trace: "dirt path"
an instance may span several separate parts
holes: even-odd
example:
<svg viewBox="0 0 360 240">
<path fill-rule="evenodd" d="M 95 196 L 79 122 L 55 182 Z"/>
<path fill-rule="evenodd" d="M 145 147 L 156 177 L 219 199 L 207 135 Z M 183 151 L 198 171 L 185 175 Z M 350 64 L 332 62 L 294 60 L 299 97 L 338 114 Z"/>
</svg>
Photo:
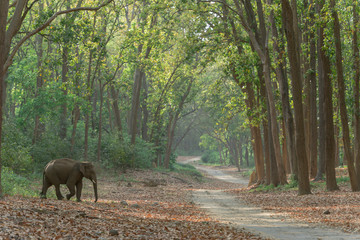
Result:
<svg viewBox="0 0 360 240">
<path fill-rule="evenodd" d="M 265 211 L 259 208 L 248 205 L 234 196 L 222 190 L 209 190 L 201 189 L 193 192 L 193 198 L 194 202 L 203 208 L 213 217 L 219 220 L 230 224 L 236 227 L 245 229 L 264 238 L 277 239 L 290 239 L 294 240 L 307 239 L 360 239 L 360 235 L 352 234 L 348 234 L 337 230 L 326 228 L 319 228 L 303 223 L 295 223 L 278 216 L 274 213 L 269 211 Z M 239 184 L 239 188 L 247 186 L 247 180 L 239 177 L 238 178 L 227 174 L 220 170 L 202 166 L 195 165 L 195 167 L 209 175 L 227 182 Z M 191 163 L 200 159 L 195 157 L 181 161 L 184 163 Z"/>
</svg>

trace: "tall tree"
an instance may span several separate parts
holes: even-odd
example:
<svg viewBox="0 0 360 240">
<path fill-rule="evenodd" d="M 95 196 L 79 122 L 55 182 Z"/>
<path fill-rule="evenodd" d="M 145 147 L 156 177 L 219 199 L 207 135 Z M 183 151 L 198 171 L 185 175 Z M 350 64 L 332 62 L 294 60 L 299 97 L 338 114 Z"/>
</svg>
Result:
<svg viewBox="0 0 360 240">
<path fill-rule="evenodd" d="M 345 95 L 345 82 L 343 74 L 343 68 L 342 61 L 343 63 L 342 53 L 340 31 L 340 24 L 338 16 L 336 9 L 336 5 L 334 0 L 331 0 L 330 5 L 331 10 L 332 8 L 332 16 L 334 23 L 334 34 L 336 55 L 336 59 L 337 79 L 339 95 L 340 112 L 342 127 L 345 156 L 348 162 L 348 168 L 350 179 L 351 187 L 353 191 L 359 191 L 359 183 L 358 183 L 354 164 L 353 153 L 351 149 L 348 118 Z"/>
<path fill-rule="evenodd" d="M 303 110 L 302 97 L 302 78 L 300 58 L 300 50 L 298 38 L 298 31 L 297 22 L 294 22 L 294 14 L 298 14 L 294 10 L 290 4 L 288 0 L 281 0 L 282 12 L 282 20 L 285 27 L 286 37 L 288 42 L 287 46 L 289 58 L 290 65 L 291 81 L 293 97 L 295 117 L 295 132 L 296 150 L 296 154 L 298 166 L 298 175 L 299 187 L 298 191 L 299 195 L 302 195 L 311 193 L 310 186 L 308 168 L 308 163 L 306 151 L 305 138 L 305 133 L 303 116 L 304 116 Z"/>
<path fill-rule="evenodd" d="M 42 24 L 28 33 L 17 42 L 15 44 L 14 36 L 18 34 L 28 13 L 33 5 L 27 6 L 29 0 L 18 0 L 15 5 L 9 5 L 9 0 L 2 0 L 0 3 L 0 70 L 0 137 L 1 140 L 3 115 L 3 107 L 5 103 L 5 95 L 4 95 L 6 88 L 5 79 L 7 71 L 12 62 L 15 55 L 24 42 L 34 35 L 38 33 L 49 26 L 58 16 L 72 12 L 85 10 L 96 11 L 113 1 L 109 0 L 103 4 L 97 7 L 81 7 L 58 11 L 50 17 Z M 10 7 L 15 9 L 11 12 L 12 16 L 8 16 Z M 0 154 L 0 176 L 1 174 L 2 159 Z M 0 197 L 2 194 L 2 190 L 0 187 Z M 0 142 L 0 153 L 1 151 L 1 141 Z M 11 47 L 13 43 L 14 47 Z"/>
<path fill-rule="evenodd" d="M 326 180 L 327 190 L 331 191 L 339 189 L 336 182 L 335 169 L 335 143 L 334 132 L 333 113 L 332 88 L 332 84 L 330 76 L 331 74 L 330 59 L 326 51 L 325 42 L 325 24 L 328 22 L 325 20 L 320 27 L 320 37 L 319 35 L 320 43 L 320 56 L 322 63 L 322 73 L 321 77 L 323 78 L 324 96 L 323 109 L 324 107 L 325 133 L 325 156 L 326 162 L 325 166 Z M 321 0 L 320 3 L 320 7 L 323 19 L 324 18 L 326 13 L 324 2 L 325 1 Z"/>
<path fill-rule="evenodd" d="M 360 58 L 358 42 L 358 36 L 359 32 L 356 30 L 359 29 L 359 1 L 354 0 L 352 5 L 353 9 L 353 44 L 352 42 L 353 48 L 353 57 L 354 65 L 353 63 L 354 81 L 354 133 L 355 137 L 354 144 L 354 151 L 355 163 L 357 178 L 358 186 L 360 183 L 360 105 L 359 100 L 360 86 L 359 88 L 360 82 Z"/>
</svg>

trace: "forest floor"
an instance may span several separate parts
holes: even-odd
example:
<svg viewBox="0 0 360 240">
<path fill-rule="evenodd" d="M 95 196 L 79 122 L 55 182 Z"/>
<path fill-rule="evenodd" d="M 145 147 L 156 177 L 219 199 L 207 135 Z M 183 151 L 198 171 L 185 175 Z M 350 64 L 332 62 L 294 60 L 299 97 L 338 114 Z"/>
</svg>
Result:
<svg viewBox="0 0 360 240">
<path fill-rule="evenodd" d="M 163 172 L 147 170 L 130 170 L 125 173 L 105 172 L 104 170 L 98 174 L 99 202 L 93 203 L 92 183 L 85 178 L 82 202 L 56 200 L 53 188 L 49 189 L 48 199 L 28 198 L 17 196 L 7 196 L 0 200 L 0 239 L 265 239 L 270 238 L 283 239 L 277 234 L 285 225 L 285 228 L 294 227 L 285 239 L 305 239 L 306 234 L 315 229 L 319 237 L 312 239 L 360 239 L 360 219 L 360 193 L 352 193 L 348 187 L 341 185 L 339 191 L 329 193 L 320 188 L 312 189 L 313 194 L 306 196 L 297 196 L 296 191 L 273 190 L 266 192 L 249 192 L 245 185 L 247 183 L 233 167 L 207 167 L 197 166 L 205 174 L 202 179 L 196 175 L 190 176 L 175 172 Z M 186 161 L 193 158 L 188 157 L 179 160 Z M 39 192 L 42 185 L 35 184 Z M 62 188 L 63 196 L 68 192 Z"/>
<path fill-rule="evenodd" d="M 258 234 L 263 237 L 274 239 L 360 239 L 360 194 L 351 192 L 349 186 L 349 182 L 339 184 L 340 190 L 333 192 L 328 192 L 324 190 L 324 184 L 317 183 L 312 185 L 312 195 L 298 196 L 296 190 L 291 190 L 282 188 L 269 190 L 264 189 L 259 191 L 247 187 L 248 180 L 244 179 L 235 167 L 224 166 L 220 167 L 203 166 L 192 163 L 200 170 L 211 176 L 233 183 L 238 183 L 239 187 L 221 191 L 217 190 L 206 190 L 194 191 L 194 201 L 208 212 L 216 219 Z M 343 169 L 338 169 L 338 177 L 344 177 L 347 171 Z M 189 163 L 193 162 L 196 158 L 191 159 L 183 159 L 183 161 Z"/>
<path fill-rule="evenodd" d="M 28 198 L 17 196 L 6 196 L 0 200 L 0 239 L 264 239 L 254 234 L 250 234 L 243 230 L 221 222 L 211 217 L 192 201 L 192 191 L 199 189 L 230 189 L 235 186 L 216 179 L 182 174 L 178 172 L 165 172 L 146 170 L 129 170 L 125 173 L 106 172 L 102 170 L 98 175 L 98 184 L 99 198 L 98 202 L 94 203 L 92 184 L 87 178 L 83 180 L 84 188 L 81 202 L 61 200 L 56 200 L 53 186 L 48 191 L 48 199 Z M 34 183 L 36 193 L 41 191 L 41 185 L 40 180 Z M 63 195 L 67 194 L 68 190 L 63 185 L 61 191 Z"/>
</svg>

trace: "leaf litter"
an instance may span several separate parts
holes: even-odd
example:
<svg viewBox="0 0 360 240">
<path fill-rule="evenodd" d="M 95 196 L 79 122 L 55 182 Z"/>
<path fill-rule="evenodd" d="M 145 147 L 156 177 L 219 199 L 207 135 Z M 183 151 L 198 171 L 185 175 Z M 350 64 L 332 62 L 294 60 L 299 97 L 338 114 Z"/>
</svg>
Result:
<svg viewBox="0 0 360 240">
<path fill-rule="evenodd" d="M 17 196 L 6 196 L 0 200 L 0 239 L 262 239 L 257 236 L 240 229 L 219 222 L 213 219 L 191 201 L 191 190 L 198 188 L 220 188 L 229 187 L 228 184 L 205 178 L 201 183 L 194 178 L 176 173 L 164 173 L 148 170 L 130 170 L 125 173 L 118 173 L 111 177 L 100 173 L 98 186 L 99 196 L 98 202 L 94 204 L 91 183 L 85 180 L 82 199 L 80 203 L 74 201 L 58 200 L 54 199 L 54 194 L 48 194 L 48 199 L 28 198 Z M 156 186 L 150 187 L 146 183 L 152 180 L 157 182 Z M 67 193 L 65 188 L 61 188 L 63 195 Z"/>
</svg>

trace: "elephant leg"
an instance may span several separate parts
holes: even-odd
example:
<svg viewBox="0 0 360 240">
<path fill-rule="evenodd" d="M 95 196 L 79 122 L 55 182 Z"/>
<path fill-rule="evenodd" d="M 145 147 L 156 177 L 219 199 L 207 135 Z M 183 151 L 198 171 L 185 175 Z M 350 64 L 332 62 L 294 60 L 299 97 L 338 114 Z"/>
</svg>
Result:
<svg viewBox="0 0 360 240">
<path fill-rule="evenodd" d="M 82 202 L 81 201 L 80 197 L 81 199 L 82 185 L 82 181 L 80 180 L 76 185 L 76 197 L 78 202 Z"/>
<path fill-rule="evenodd" d="M 70 200 L 71 197 L 75 195 L 75 185 L 71 183 L 67 182 L 69 183 L 66 184 L 70 192 L 70 193 L 66 195 L 67 200 Z"/>
<path fill-rule="evenodd" d="M 44 177 L 42 191 L 40 194 L 42 199 L 46 199 L 46 194 L 49 187 L 53 185 L 47 180 L 49 179 L 45 178 Z"/>
<path fill-rule="evenodd" d="M 62 200 L 64 198 L 61 193 L 60 190 L 60 184 L 54 184 L 56 192 L 56 197 L 57 195 L 58 200 Z"/>
</svg>

